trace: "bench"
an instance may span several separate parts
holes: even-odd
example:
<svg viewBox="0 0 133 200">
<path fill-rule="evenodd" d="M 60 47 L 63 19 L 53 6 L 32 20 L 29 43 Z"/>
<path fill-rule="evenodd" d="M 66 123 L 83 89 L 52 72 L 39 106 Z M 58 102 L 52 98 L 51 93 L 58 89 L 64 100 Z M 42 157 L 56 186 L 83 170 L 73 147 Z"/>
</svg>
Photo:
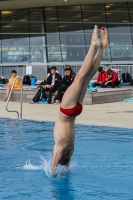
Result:
<svg viewBox="0 0 133 200">
<path fill-rule="evenodd" d="M 133 87 L 125 87 L 123 88 L 98 88 L 98 92 L 90 93 L 86 93 L 83 104 L 85 105 L 100 104 L 104 103 L 119 102 L 123 101 L 125 98 L 129 98 L 133 97 Z M 34 89 L 30 90 L 24 89 L 23 92 L 23 102 L 31 103 L 33 98 L 35 95 L 37 91 L 37 89 Z M 12 95 L 11 96 L 11 101 L 15 101 L 19 102 L 20 100 L 20 91 L 13 91 Z M 0 89 L 0 99 L 4 99 L 3 98 L 5 94 L 5 89 L 3 88 L 4 89 Z"/>
</svg>

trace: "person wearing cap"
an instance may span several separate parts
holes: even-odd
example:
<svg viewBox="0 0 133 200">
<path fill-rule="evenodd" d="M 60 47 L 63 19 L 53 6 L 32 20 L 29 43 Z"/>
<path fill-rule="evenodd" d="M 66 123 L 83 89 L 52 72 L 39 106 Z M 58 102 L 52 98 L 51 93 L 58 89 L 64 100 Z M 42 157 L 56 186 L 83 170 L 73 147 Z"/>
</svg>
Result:
<svg viewBox="0 0 133 200">
<path fill-rule="evenodd" d="M 61 85 L 62 86 L 58 88 L 57 95 L 55 97 L 54 104 L 59 104 L 60 103 L 65 92 L 68 88 L 73 82 L 75 77 L 75 74 L 72 73 L 71 68 L 67 68 L 67 67 L 63 70 L 65 71 L 65 75 L 62 81 Z"/>
</svg>

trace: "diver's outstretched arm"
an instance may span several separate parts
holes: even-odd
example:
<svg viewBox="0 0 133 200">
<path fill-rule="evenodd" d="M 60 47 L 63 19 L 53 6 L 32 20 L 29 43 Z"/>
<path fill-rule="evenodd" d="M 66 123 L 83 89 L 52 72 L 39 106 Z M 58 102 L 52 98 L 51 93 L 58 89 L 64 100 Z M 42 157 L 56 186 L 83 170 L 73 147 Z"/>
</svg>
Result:
<svg viewBox="0 0 133 200">
<path fill-rule="evenodd" d="M 51 171 L 51 175 L 52 177 L 56 177 L 57 175 L 56 170 L 59 163 L 60 158 L 62 157 L 64 148 L 60 145 L 54 145 L 53 157 L 52 160 Z"/>
</svg>

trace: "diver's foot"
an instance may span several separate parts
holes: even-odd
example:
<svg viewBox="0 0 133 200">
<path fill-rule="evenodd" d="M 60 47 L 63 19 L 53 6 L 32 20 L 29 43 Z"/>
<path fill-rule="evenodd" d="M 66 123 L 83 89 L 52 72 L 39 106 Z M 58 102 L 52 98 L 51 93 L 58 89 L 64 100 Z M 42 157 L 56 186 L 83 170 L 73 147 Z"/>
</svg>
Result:
<svg viewBox="0 0 133 200">
<path fill-rule="evenodd" d="M 95 25 L 94 30 L 92 36 L 91 45 L 94 46 L 101 46 L 102 42 L 101 41 L 98 37 L 98 26 Z"/>
<path fill-rule="evenodd" d="M 102 45 L 105 49 L 107 47 L 108 43 L 108 32 L 106 28 L 104 27 L 102 27 L 101 30 L 101 39 Z"/>
</svg>

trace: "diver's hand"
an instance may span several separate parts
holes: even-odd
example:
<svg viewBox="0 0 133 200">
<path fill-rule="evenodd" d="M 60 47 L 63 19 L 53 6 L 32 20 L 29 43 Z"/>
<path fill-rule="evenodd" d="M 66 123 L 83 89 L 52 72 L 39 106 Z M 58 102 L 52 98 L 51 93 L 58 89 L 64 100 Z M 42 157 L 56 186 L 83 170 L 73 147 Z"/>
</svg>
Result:
<svg viewBox="0 0 133 200">
<path fill-rule="evenodd" d="M 56 169 L 57 168 L 53 167 L 51 169 L 51 177 L 54 178 L 59 174 L 56 172 Z"/>
</svg>

